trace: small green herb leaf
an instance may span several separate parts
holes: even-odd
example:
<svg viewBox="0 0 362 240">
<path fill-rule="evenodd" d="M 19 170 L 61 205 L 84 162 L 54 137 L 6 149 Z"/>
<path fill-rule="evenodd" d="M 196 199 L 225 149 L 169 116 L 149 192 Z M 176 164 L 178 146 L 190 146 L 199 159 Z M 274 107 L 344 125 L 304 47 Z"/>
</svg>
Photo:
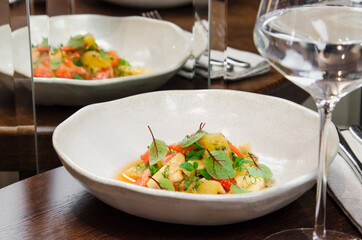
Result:
<svg viewBox="0 0 362 240">
<path fill-rule="evenodd" d="M 142 162 L 142 163 L 137 164 L 136 169 L 136 171 L 144 171 L 145 170 L 147 166 L 146 163 Z"/>
<path fill-rule="evenodd" d="M 43 38 L 41 44 L 40 42 L 39 46 L 43 46 L 48 47 L 49 46 L 48 42 L 48 38 Z"/>
<path fill-rule="evenodd" d="M 204 153 L 205 149 L 196 149 L 194 150 L 193 150 L 187 153 L 186 156 L 186 161 L 195 160 L 197 160 L 199 157 L 200 156 Z"/>
<path fill-rule="evenodd" d="M 179 166 L 179 167 L 184 169 L 190 172 L 191 172 L 195 170 L 193 165 L 192 164 L 188 162 L 183 162 L 185 163 L 181 163 Z"/>
<path fill-rule="evenodd" d="M 149 166 L 149 168 L 151 172 L 151 176 L 152 176 L 157 172 L 159 171 L 159 168 L 153 165 Z"/>
<path fill-rule="evenodd" d="M 83 47 L 85 43 L 84 38 L 84 36 L 82 35 L 78 35 L 71 37 L 67 43 L 67 47 L 68 46 L 76 48 L 80 48 Z"/>
<path fill-rule="evenodd" d="M 171 181 L 165 178 L 162 178 L 158 180 L 159 185 L 164 189 L 166 189 L 170 191 L 175 191 L 175 189 Z"/>
<path fill-rule="evenodd" d="M 82 64 L 81 60 L 73 60 L 73 64 L 77 66 L 82 66 Z"/>
<path fill-rule="evenodd" d="M 62 59 L 60 58 L 56 58 L 58 59 L 50 59 L 50 62 L 52 70 L 56 70 L 60 65 L 62 63 Z"/>
<path fill-rule="evenodd" d="M 130 63 L 125 60 L 121 58 L 119 60 L 119 65 L 122 66 L 130 66 Z"/>
<path fill-rule="evenodd" d="M 205 179 L 210 180 L 210 176 L 206 170 L 201 169 L 197 171 L 205 178 Z"/>
<path fill-rule="evenodd" d="M 234 194 L 236 194 L 249 193 L 250 191 L 246 189 L 239 187 L 232 183 L 230 187 L 230 191 Z"/>
<path fill-rule="evenodd" d="M 242 165 L 247 163 L 251 164 L 255 163 L 252 161 L 243 159 L 243 158 L 236 156 L 233 157 L 234 163 L 234 168 L 238 168 L 242 166 Z"/>
<path fill-rule="evenodd" d="M 170 172 L 170 165 L 167 165 L 163 172 L 162 171 L 162 176 L 167 179 L 169 178 Z"/>
<path fill-rule="evenodd" d="M 42 57 L 38 57 L 40 58 L 33 59 L 32 64 L 33 62 L 33 69 L 37 68 L 40 64 L 42 59 Z"/>
<path fill-rule="evenodd" d="M 88 47 L 87 48 L 88 51 L 96 50 L 96 48 L 92 45 Z"/>
<path fill-rule="evenodd" d="M 112 56 L 108 55 L 104 52 L 101 50 L 99 50 L 100 56 L 104 58 L 108 58 L 112 60 L 114 60 L 114 58 Z"/>
<path fill-rule="evenodd" d="M 217 150 L 216 151 L 212 151 L 208 157 L 204 160 L 206 170 L 210 175 L 211 176 L 216 179 L 230 179 L 234 177 L 235 177 L 235 172 L 233 168 L 233 164 L 231 160 L 227 154 L 223 151 Z"/>
<path fill-rule="evenodd" d="M 193 162 L 193 167 L 196 171 L 198 167 L 198 162 L 194 161 L 196 162 Z"/>
<path fill-rule="evenodd" d="M 191 137 L 190 138 L 186 138 L 179 143 L 180 146 L 184 148 L 185 147 L 187 147 L 193 144 L 203 137 L 206 133 L 207 132 L 200 130 L 202 131 L 200 131 Z"/>
<path fill-rule="evenodd" d="M 194 142 L 193 145 L 198 149 L 204 149 L 204 147 L 200 144 L 198 142 Z"/>
<path fill-rule="evenodd" d="M 84 80 L 82 77 L 77 74 L 73 73 L 72 76 L 73 74 L 74 79 L 80 80 Z"/>
<path fill-rule="evenodd" d="M 168 149 L 168 148 L 165 142 L 161 140 L 155 139 L 151 144 L 149 149 L 150 149 L 149 157 L 150 163 L 150 165 L 154 165 L 155 164 L 166 156 Z"/>
<path fill-rule="evenodd" d="M 256 177 L 260 177 L 264 178 L 269 179 L 273 177 L 273 174 L 269 167 L 263 164 L 258 164 L 259 168 L 255 166 L 255 165 L 248 169 L 249 174 L 252 176 Z"/>
</svg>

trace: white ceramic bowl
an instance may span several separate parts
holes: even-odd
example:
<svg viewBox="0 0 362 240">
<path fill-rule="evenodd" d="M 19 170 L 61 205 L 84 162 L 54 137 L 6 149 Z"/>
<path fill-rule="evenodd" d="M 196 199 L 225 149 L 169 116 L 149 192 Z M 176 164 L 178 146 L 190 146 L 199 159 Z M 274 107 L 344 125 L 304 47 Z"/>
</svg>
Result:
<svg viewBox="0 0 362 240">
<path fill-rule="evenodd" d="M 175 74 L 185 63 L 191 53 L 191 41 L 189 36 L 176 25 L 169 22 L 139 17 L 114 17 L 99 15 L 67 15 L 54 17 L 40 16 L 31 17 L 31 35 L 33 43 L 40 43 L 43 37 L 48 37 L 50 46 L 58 46 L 67 42 L 71 36 L 81 34 L 92 33 L 100 46 L 106 50 L 115 50 L 123 58 L 129 61 L 131 65 L 150 68 L 154 71 L 145 74 L 101 80 L 88 81 L 54 78 L 34 78 L 36 103 L 50 105 L 54 104 L 65 105 L 84 105 L 92 103 L 116 99 L 121 97 L 154 90 L 161 86 Z M 13 32 L 14 56 L 14 70 L 26 76 L 30 76 L 30 65 L 29 46 L 23 42 L 27 39 L 27 28 L 23 28 Z"/>
<path fill-rule="evenodd" d="M 314 185 L 316 176 L 319 120 L 316 113 L 301 106 L 282 99 L 245 92 L 228 90 L 186 90 L 182 91 L 163 91 L 137 95 L 105 103 L 91 105 L 83 108 L 59 125 L 55 130 L 53 137 L 53 145 L 63 164 L 70 174 L 88 189 L 95 196 L 106 203 L 122 211 L 145 218 L 164 222 L 197 225 L 216 225 L 234 223 L 259 217 L 281 208 L 294 201 Z M 145 150 L 152 140 L 147 125 L 151 127 L 155 137 L 169 143 L 174 143 L 195 130 L 201 122 L 206 123 L 205 130 L 209 132 L 221 132 L 232 142 L 250 141 L 253 153 L 259 156 L 260 162 L 267 164 L 274 173 L 275 185 L 271 188 L 254 193 L 219 195 L 201 195 L 150 189 L 119 181 L 113 179 L 115 173 L 130 162 L 136 160 Z M 332 123 L 329 127 L 329 159 L 334 159 L 337 153 L 338 139 L 335 128 Z"/>
</svg>

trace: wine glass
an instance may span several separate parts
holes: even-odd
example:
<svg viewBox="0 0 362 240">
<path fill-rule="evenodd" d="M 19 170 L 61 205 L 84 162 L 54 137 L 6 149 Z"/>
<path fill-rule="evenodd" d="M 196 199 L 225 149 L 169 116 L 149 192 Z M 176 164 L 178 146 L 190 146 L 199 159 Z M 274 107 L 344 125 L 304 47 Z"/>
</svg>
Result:
<svg viewBox="0 0 362 240">
<path fill-rule="evenodd" d="M 320 115 L 319 152 L 319 160 L 318 164 L 315 224 L 314 228 L 308 229 L 304 228 L 284 231 L 271 235 L 266 239 L 355 239 L 347 234 L 325 229 L 326 205 L 327 169 L 327 127 L 331 121 L 331 116 L 335 106 L 342 97 L 362 86 L 362 6 L 359 0 L 262 0 L 254 30 L 254 40 L 258 50 L 271 64 L 275 68 L 289 80 L 309 93 L 315 101 Z"/>
</svg>

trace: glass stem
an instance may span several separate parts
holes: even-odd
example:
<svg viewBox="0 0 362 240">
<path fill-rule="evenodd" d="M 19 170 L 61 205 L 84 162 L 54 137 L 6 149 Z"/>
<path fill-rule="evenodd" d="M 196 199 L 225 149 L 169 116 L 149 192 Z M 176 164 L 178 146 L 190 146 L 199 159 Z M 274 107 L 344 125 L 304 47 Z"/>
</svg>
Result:
<svg viewBox="0 0 362 240">
<path fill-rule="evenodd" d="M 327 161 L 328 131 L 328 127 L 330 126 L 332 114 L 335 104 L 329 104 L 325 102 L 324 104 L 317 104 L 320 117 L 320 124 L 319 147 L 318 172 L 317 175 L 317 186 L 316 201 L 315 220 L 314 233 L 313 240 L 322 240 L 326 239 L 326 230 L 325 226 L 326 212 L 327 172 Z"/>
</svg>

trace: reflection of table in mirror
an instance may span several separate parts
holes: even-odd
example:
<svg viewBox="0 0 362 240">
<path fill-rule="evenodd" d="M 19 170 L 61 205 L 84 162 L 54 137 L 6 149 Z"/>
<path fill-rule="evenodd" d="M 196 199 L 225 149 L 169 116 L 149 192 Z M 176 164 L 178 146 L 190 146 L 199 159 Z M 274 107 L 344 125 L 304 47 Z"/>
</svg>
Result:
<svg viewBox="0 0 362 240">
<path fill-rule="evenodd" d="M 34 128 L 18 126 L 21 121 L 25 126 L 27 122 L 31 122 L 32 114 L 31 105 L 27 108 L 14 110 L 15 101 L 12 92 L 0 86 L 1 97 L 0 106 L 0 127 L 0 149 L 6 149 L 0 152 L 0 170 L 7 171 L 19 170 L 24 171 L 34 171 L 35 164 L 34 151 Z M 301 104 L 306 99 L 307 94 L 286 80 L 274 70 L 263 75 L 232 82 L 225 82 L 221 80 L 213 80 L 210 88 L 222 88 L 246 91 L 282 97 Z M 36 105 L 38 136 L 39 164 L 41 172 L 61 165 L 53 149 L 51 139 L 54 128 L 81 107 L 53 106 Z M 257 53 L 253 42 L 252 33 L 259 2 L 255 1 L 241 1 L 231 0 L 228 6 L 228 45 L 234 48 Z M 141 16 L 141 13 L 151 9 L 128 8 L 101 1 L 94 1 L 76 0 L 73 12 L 77 14 L 90 13 L 121 16 L 132 15 Z M 193 6 L 189 4 L 175 8 L 158 9 L 164 20 L 170 21 L 191 32 L 193 21 Z M 191 80 L 176 75 L 165 84 L 157 90 L 178 89 L 202 89 L 207 88 L 207 80 L 199 76 Z M 67 13 L 62 0 L 48 0 L 47 10 L 49 15 L 55 15 Z M 45 7 L 44 3 L 35 2 L 35 14 L 45 14 Z M 30 94 L 30 90 L 15 97 L 19 102 Z M 19 3 L 11 7 L 13 11 L 24 3 Z M 18 22 L 15 27 L 21 27 L 24 23 Z M 11 164 L 7 159 L 12 158 Z"/>
</svg>

